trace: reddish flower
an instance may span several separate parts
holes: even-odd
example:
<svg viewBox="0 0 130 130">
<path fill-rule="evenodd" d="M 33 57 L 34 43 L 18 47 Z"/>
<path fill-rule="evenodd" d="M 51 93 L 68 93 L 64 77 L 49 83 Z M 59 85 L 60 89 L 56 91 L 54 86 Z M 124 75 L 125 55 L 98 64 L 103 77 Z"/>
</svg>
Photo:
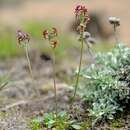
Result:
<svg viewBox="0 0 130 130">
<path fill-rule="evenodd" d="M 25 41 L 29 42 L 30 40 L 30 38 L 28 34 L 20 30 L 18 30 L 17 33 L 17 39 L 19 44 L 21 44 L 21 42 L 27 42 Z"/>
<path fill-rule="evenodd" d="M 82 10 L 84 14 L 85 15 L 88 11 L 88 9 L 84 6 L 82 6 Z"/>
<path fill-rule="evenodd" d="M 77 5 L 79 6 L 76 6 L 75 10 L 74 14 L 75 12 L 76 18 L 78 17 L 81 10 L 81 5 Z"/>
<path fill-rule="evenodd" d="M 81 15 L 86 16 L 87 12 L 88 14 L 88 10 L 85 6 L 79 5 L 77 7 L 76 5 L 75 12 L 76 17 L 77 17 Z"/>
<path fill-rule="evenodd" d="M 85 6 L 79 5 L 77 6 L 76 6 L 75 10 L 75 14 L 76 18 L 80 23 L 80 24 L 77 29 L 80 33 L 83 33 L 84 32 L 88 22 L 90 21 L 90 18 L 88 14 L 88 10 Z"/>
<path fill-rule="evenodd" d="M 75 13 L 77 13 L 82 9 L 82 5 L 77 5 L 75 9 Z"/>
</svg>

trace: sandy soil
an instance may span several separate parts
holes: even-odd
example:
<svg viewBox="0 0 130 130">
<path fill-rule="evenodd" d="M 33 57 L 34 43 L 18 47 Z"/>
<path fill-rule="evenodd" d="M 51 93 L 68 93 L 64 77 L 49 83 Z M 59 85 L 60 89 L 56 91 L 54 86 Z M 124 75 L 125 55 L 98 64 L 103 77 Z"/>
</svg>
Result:
<svg viewBox="0 0 130 130">
<path fill-rule="evenodd" d="M 33 57 L 33 62 L 31 59 L 31 61 L 33 68 L 34 82 L 31 78 L 28 72 L 29 72 L 27 62 L 25 58 L 23 57 L 18 58 L 14 59 L 8 59 L 3 62 L 0 63 L 0 75 L 9 75 L 9 79 L 10 81 L 6 88 L 1 91 L 0 92 L 0 130 L 31 130 L 28 128 L 29 118 L 30 120 L 32 116 L 39 114 L 39 112 L 44 111 L 44 112 L 53 110 L 54 108 L 54 94 L 53 83 L 52 74 L 51 59 L 48 61 L 44 60 L 40 58 L 40 55 L 37 55 L 37 57 Z M 58 100 L 58 108 L 63 109 L 67 108 L 68 106 L 69 98 L 67 94 L 70 94 L 70 90 L 66 84 L 58 78 L 59 73 L 57 73 L 56 84 L 57 82 Z M 66 69 L 62 70 L 60 66 L 57 67 L 60 69 L 60 73 L 65 73 L 69 75 Z M 64 63 L 60 65 L 63 66 Z"/>
</svg>

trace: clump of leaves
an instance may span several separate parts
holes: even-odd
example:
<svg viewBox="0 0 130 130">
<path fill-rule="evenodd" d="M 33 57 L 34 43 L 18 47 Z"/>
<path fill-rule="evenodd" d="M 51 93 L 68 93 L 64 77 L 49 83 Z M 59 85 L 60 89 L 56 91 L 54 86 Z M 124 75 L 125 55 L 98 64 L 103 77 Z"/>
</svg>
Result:
<svg viewBox="0 0 130 130">
<path fill-rule="evenodd" d="M 56 114 L 52 113 L 47 113 L 42 117 L 38 117 L 32 120 L 31 125 L 32 123 L 32 130 L 39 130 L 41 128 L 45 128 L 50 129 L 55 128 L 57 130 L 70 130 L 68 129 L 73 130 L 80 130 L 81 128 L 81 127 L 75 120 L 71 120 L 69 114 L 68 114 L 64 111 L 60 112 L 59 112 L 56 118 Z"/>
<path fill-rule="evenodd" d="M 110 125 L 112 129 L 113 127 L 113 129 L 116 128 L 120 128 L 124 127 L 125 124 L 124 123 L 122 119 L 115 119 L 117 120 L 113 120 Z"/>
<path fill-rule="evenodd" d="M 41 126 L 40 127 L 40 122 L 41 120 L 37 118 L 38 119 L 33 119 L 31 122 L 31 129 L 34 130 L 39 130 Z"/>
<path fill-rule="evenodd" d="M 105 53 L 101 53 L 97 54 L 96 59 L 96 63 L 91 65 L 90 67 L 84 68 L 80 73 L 80 77 L 81 75 L 84 79 L 80 82 L 81 86 L 79 90 L 79 94 L 88 102 L 89 102 L 90 106 L 88 109 L 90 115 L 93 119 L 93 125 L 97 122 L 102 120 L 103 119 L 113 119 L 117 111 L 123 111 L 123 109 L 129 101 L 130 97 L 130 86 L 129 88 L 130 82 L 129 78 L 130 76 L 130 49 L 122 44 L 118 44 L 116 48 L 115 47 L 112 51 Z"/>
</svg>

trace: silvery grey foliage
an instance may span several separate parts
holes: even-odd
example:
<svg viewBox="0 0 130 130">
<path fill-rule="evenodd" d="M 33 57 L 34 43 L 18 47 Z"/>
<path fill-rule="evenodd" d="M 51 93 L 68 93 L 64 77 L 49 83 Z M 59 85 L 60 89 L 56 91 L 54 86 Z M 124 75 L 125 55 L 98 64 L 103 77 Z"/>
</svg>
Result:
<svg viewBox="0 0 130 130">
<path fill-rule="evenodd" d="M 115 47 L 112 51 L 105 53 L 98 53 L 96 57 L 96 63 L 91 65 L 90 67 L 83 68 L 80 74 L 83 78 L 80 84 L 79 94 L 81 95 L 83 99 L 90 103 L 90 107 L 88 109 L 90 115 L 93 119 L 93 124 L 103 119 L 113 119 L 117 111 L 123 111 L 123 109 L 129 101 L 130 97 L 130 49 L 122 44 L 118 44 L 116 48 Z M 122 101 L 123 103 L 125 105 L 122 105 Z"/>
</svg>

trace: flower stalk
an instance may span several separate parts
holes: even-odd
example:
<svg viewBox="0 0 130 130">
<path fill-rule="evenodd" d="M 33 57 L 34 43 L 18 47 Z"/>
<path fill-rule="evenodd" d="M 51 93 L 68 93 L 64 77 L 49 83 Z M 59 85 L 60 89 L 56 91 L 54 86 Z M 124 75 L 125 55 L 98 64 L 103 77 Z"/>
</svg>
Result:
<svg viewBox="0 0 130 130">
<path fill-rule="evenodd" d="M 114 35 L 116 43 L 119 43 L 119 40 L 117 36 L 117 27 L 121 26 L 120 25 L 120 19 L 115 17 L 109 17 L 109 22 L 113 27 Z"/>
<path fill-rule="evenodd" d="M 58 107 L 57 95 L 57 91 L 56 80 L 56 67 L 55 69 L 56 63 L 54 62 L 56 62 L 55 49 L 56 48 L 52 48 L 53 50 L 53 62 L 52 60 L 53 64 L 52 62 L 53 72 L 53 79 L 54 87 L 55 101 L 55 105 L 56 117 L 57 119 L 58 109 L 57 111 Z"/>
<path fill-rule="evenodd" d="M 87 8 L 85 6 L 79 5 L 77 7 L 76 5 L 75 12 L 76 20 L 80 21 L 80 23 L 77 29 L 79 32 L 80 36 L 79 40 L 81 43 L 80 56 L 80 60 L 78 70 L 75 84 L 74 93 L 72 99 L 72 100 L 71 107 L 72 105 L 75 100 L 76 95 L 79 83 L 80 73 L 82 65 L 83 54 L 84 42 L 84 33 L 88 23 L 90 21 L 90 17 L 89 17 Z"/>
<path fill-rule="evenodd" d="M 29 55 L 28 44 L 30 40 L 30 38 L 28 34 L 20 30 L 18 30 L 17 33 L 17 38 L 19 45 L 22 45 L 24 47 L 25 51 L 25 53 L 28 65 L 30 76 L 32 80 L 34 86 L 33 89 L 35 93 L 36 91 L 37 95 L 39 95 L 39 91 L 35 88 L 35 81 L 33 75 L 32 68 Z"/>
<path fill-rule="evenodd" d="M 25 52 L 28 64 L 29 72 L 32 79 L 34 80 L 33 73 L 32 72 L 32 68 L 29 56 L 28 45 L 29 44 L 25 43 Z"/>
<path fill-rule="evenodd" d="M 53 67 L 53 85 L 54 89 L 55 101 L 55 106 L 56 120 L 57 120 L 58 111 L 58 107 L 57 94 L 56 78 L 56 66 L 55 68 L 56 64 L 56 57 L 55 50 L 57 46 L 58 42 L 57 40 L 58 32 L 56 28 L 52 28 L 51 31 L 47 30 L 44 30 L 43 33 L 43 37 L 46 41 L 47 39 L 52 48 L 53 54 L 52 69 Z"/>
<path fill-rule="evenodd" d="M 113 28 L 115 40 L 116 43 L 119 43 L 117 35 L 116 26 L 114 23 Z"/>
<path fill-rule="evenodd" d="M 78 71 L 76 81 L 74 92 L 73 99 L 72 97 L 73 101 L 76 95 L 77 90 L 79 82 L 80 74 L 82 64 L 83 54 L 84 42 L 83 35 L 82 33 L 81 44 L 80 57 L 80 59 Z"/>
</svg>

